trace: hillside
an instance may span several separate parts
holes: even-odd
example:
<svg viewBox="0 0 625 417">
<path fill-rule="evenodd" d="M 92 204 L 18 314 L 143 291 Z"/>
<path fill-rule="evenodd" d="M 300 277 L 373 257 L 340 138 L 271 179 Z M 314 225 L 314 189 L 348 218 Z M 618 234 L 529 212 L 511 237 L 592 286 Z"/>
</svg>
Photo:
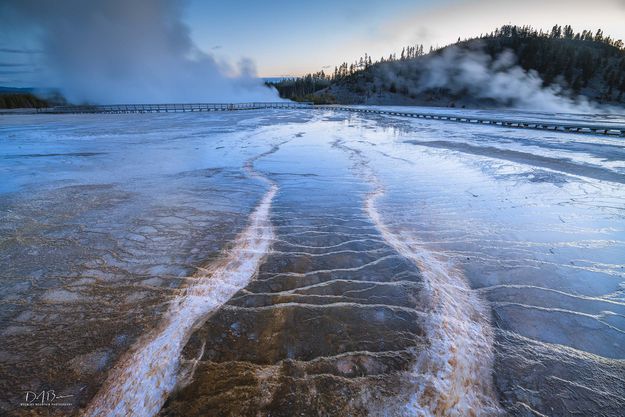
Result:
<svg viewBox="0 0 625 417">
<path fill-rule="evenodd" d="M 574 33 L 570 26 L 554 26 L 551 32 L 537 31 L 530 27 L 504 26 L 491 33 L 467 40 L 459 40 L 455 44 L 425 53 L 421 45 L 404 48 L 399 56 L 393 54 L 374 63 L 368 55 L 352 64 L 345 63 L 335 68 L 334 74 L 317 73 L 273 84 L 284 98 L 322 102 L 352 104 L 388 104 L 487 107 L 491 106 L 532 107 L 537 103 L 543 104 L 563 99 L 572 104 L 591 102 L 615 105 L 625 105 L 625 52 L 622 41 L 605 36 L 602 31 Z"/>
<path fill-rule="evenodd" d="M 36 91 L 31 88 L 22 88 L 6 87 L 0 86 L 0 109 L 36 108 L 42 108 L 57 105 L 67 104 L 66 101 L 58 91 L 52 90 L 48 90 Z"/>
</svg>

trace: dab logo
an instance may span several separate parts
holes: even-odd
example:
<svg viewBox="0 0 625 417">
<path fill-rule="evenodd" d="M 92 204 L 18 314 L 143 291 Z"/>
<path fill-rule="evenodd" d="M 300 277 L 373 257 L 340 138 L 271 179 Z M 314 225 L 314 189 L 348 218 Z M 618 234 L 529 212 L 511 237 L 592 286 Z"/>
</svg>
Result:
<svg viewBox="0 0 625 417">
<path fill-rule="evenodd" d="M 57 395 L 55 390 L 51 390 L 33 391 L 26 391 L 24 395 L 24 401 L 19 405 L 29 407 L 71 406 L 72 403 L 67 402 L 67 398 L 73 397 L 73 395 Z"/>
</svg>

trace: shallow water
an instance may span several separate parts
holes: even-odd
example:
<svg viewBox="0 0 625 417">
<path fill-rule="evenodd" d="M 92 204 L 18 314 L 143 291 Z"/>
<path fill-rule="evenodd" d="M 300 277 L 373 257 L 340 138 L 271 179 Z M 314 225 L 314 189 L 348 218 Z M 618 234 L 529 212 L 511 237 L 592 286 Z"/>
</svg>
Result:
<svg viewBox="0 0 625 417">
<path fill-rule="evenodd" d="M 11 415 L 69 415 L 89 409 L 90 415 L 333 415 L 593 415 L 618 416 L 625 405 L 625 145 L 622 139 L 418 120 L 322 110 L 271 110 L 208 114 L 87 115 L 5 116 L 0 120 L 0 393 L 0 408 Z M 45 406 L 22 405 L 28 392 L 52 391 L 67 397 Z M 596 116 L 557 115 L 592 121 Z"/>
</svg>

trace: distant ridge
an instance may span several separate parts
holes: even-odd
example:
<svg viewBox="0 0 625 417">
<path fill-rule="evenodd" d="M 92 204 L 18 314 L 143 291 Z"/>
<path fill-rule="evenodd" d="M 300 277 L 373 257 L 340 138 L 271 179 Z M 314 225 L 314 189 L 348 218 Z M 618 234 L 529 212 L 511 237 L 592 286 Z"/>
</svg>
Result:
<svg viewBox="0 0 625 417">
<path fill-rule="evenodd" d="M 374 62 L 367 54 L 352 64 L 344 63 L 328 74 L 322 71 L 294 79 L 272 83 L 284 98 L 321 103 L 456 106 L 479 107 L 514 107 L 516 98 L 510 91 L 488 91 L 501 74 L 521 80 L 517 84 L 503 85 L 501 89 L 516 89 L 519 96 L 526 94 L 529 87 L 575 101 L 581 100 L 613 105 L 625 105 L 625 49 L 622 41 L 612 39 L 600 30 L 575 33 L 570 26 L 554 26 L 550 33 L 527 26 L 506 25 L 490 33 L 471 39 L 459 40 L 454 44 L 424 52 L 423 45 L 408 46 L 398 54 L 393 54 Z M 465 81 L 457 74 L 462 71 L 468 72 Z M 475 80 L 484 82 L 486 89 L 475 85 Z M 486 74 L 470 74 L 476 67 Z"/>
<path fill-rule="evenodd" d="M 27 87 L 25 88 L 10 87 L 4 86 L 0 86 L 0 93 L 30 93 L 34 91 L 34 88 Z"/>
</svg>

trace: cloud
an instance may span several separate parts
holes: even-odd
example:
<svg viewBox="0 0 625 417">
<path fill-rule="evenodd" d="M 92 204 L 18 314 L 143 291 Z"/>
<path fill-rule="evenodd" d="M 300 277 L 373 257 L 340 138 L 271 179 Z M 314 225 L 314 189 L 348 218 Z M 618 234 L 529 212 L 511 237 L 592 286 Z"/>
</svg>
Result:
<svg viewBox="0 0 625 417">
<path fill-rule="evenodd" d="M 24 49 L 10 48 L 0 48 L 0 53 L 5 53 L 26 54 L 36 54 L 44 52 L 41 50 Z"/>
<path fill-rule="evenodd" d="M 32 69 L 29 69 L 25 70 L 0 70 L 0 74 L 5 75 L 27 74 L 33 73 L 35 71 Z"/>
<path fill-rule="evenodd" d="M 190 30 L 182 20 L 184 2 L 180 0 L 114 0 L 87 2 L 80 0 L 58 0 L 51 2 L 32 0 L 8 0 L 4 4 L 16 17 L 20 26 L 29 27 L 34 33 L 38 33 L 42 51 L 42 63 L 46 70 L 40 82 L 57 87 L 72 101 L 86 101 L 103 103 L 120 102 L 163 102 L 276 100 L 277 94 L 264 86 L 257 80 L 253 63 L 244 59 L 236 67 L 198 49 L 190 37 Z"/>
</svg>

